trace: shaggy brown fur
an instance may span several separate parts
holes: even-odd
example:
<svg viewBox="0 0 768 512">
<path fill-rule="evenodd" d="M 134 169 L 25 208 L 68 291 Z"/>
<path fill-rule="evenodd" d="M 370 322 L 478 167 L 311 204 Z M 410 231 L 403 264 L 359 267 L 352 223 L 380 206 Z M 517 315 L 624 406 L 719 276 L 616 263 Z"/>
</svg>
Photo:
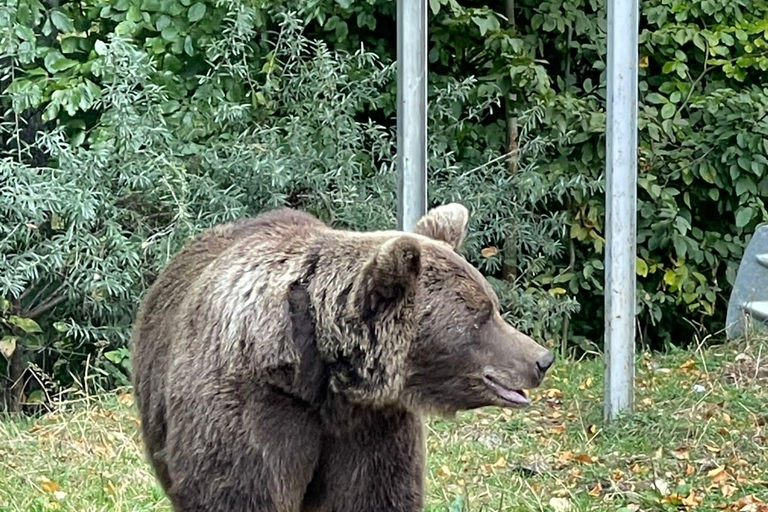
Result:
<svg viewBox="0 0 768 512">
<path fill-rule="evenodd" d="M 464 238 L 469 213 L 460 205 L 447 205 L 431 211 L 410 235 L 398 232 L 358 233 L 332 230 L 310 215 L 285 209 L 210 229 L 186 246 L 160 275 L 140 307 L 132 342 L 135 391 L 149 458 L 176 512 L 414 512 L 422 509 L 424 457 L 422 415 L 426 410 L 446 414 L 487 405 L 514 406 L 525 400 L 516 390 L 538 386 L 554 356 L 500 319 L 496 295 L 482 276 L 455 252 Z"/>
</svg>

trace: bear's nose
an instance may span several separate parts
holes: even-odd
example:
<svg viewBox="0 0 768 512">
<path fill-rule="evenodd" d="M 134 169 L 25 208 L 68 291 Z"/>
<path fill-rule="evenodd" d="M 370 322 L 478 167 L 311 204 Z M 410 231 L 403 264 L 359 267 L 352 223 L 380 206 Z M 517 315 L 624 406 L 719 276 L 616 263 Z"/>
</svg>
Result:
<svg viewBox="0 0 768 512">
<path fill-rule="evenodd" d="M 555 355 L 551 351 L 547 351 L 545 355 L 536 362 L 536 366 L 542 377 L 553 364 L 555 360 Z"/>
</svg>

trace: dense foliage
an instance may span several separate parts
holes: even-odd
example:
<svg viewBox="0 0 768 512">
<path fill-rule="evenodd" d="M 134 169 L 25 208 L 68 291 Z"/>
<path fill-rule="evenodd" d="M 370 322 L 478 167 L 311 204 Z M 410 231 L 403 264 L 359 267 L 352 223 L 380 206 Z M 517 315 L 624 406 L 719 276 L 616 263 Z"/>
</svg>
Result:
<svg viewBox="0 0 768 512">
<path fill-rule="evenodd" d="M 0 349 L 0 369 L 9 403 L 15 403 L 24 389 L 33 401 L 73 380 L 83 386 L 87 371 L 123 383 L 128 361 L 125 343 L 138 298 L 166 259 L 193 233 L 211 224 L 283 204 L 304 208 L 339 226 L 371 229 L 394 225 L 394 0 L 60 0 L 6 0 L 0 7 Z M 496 282 L 507 313 L 521 328 L 559 344 L 589 349 L 600 342 L 602 321 L 605 17 L 605 0 L 516 1 L 510 17 L 475 0 L 430 0 L 430 199 L 436 203 L 460 199 L 474 211 L 466 255 Z M 768 217 L 764 202 L 768 187 L 768 3 L 764 0 L 649 0 L 642 3 L 638 295 L 641 339 L 654 347 L 717 331 L 738 262 L 753 227 Z M 582 311 L 567 322 L 578 301 Z"/>
</svg>

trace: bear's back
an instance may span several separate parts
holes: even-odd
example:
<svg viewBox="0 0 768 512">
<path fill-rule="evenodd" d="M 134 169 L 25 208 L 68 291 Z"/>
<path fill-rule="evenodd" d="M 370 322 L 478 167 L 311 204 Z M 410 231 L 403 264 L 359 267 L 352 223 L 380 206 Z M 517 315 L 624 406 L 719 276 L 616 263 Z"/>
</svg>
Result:
<svg viewBox="0 0 768 512">
<path fill-rule="evenodd" d="M 131 339 L 132 365 L 132 377 L 137 404 L 141 417 L 145 439 L 150 458 L 155 465 L 161 480 L 163 471 L 161 456 L 165 441 L 166 423 L 166 401 L 169 382 L 169 373 L 174 351 L 183 353 L 187 348 L 179 345 L 194 342 L 184 335 L 190 314 L 190 302 L 197 300 L 201 289 L 219 272 L 226 271 L 228 263 L 253 245 L 274 247 L 277 251 L 287 239 L 306 240 L 315 232 L 326 227 L 322 222 L 308 214 L 290 209 L 281 209 L 264 213 L 253 218 L 241 219 L 208 229 L 186 244 L 162 271 L 149 289 L 139 308 Z"/>
</svg>

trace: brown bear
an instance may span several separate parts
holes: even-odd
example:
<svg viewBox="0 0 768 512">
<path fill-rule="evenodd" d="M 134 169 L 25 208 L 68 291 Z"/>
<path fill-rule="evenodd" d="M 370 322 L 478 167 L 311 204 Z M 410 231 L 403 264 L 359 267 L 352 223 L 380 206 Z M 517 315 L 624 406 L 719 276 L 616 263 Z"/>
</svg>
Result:
<svg viewBox="0 0 768 512">
<path fill-rule="evenodd" d="M 285 208 L 209 229 L 187 245 L 157 278 L 140 307 L 132 339 L 133 379 L 145 446 L 158 478 L 177 512 L 412 512 L 422 510 L 424 499 L 424 412 L 447 414 L 490 405 L 520 407 L 529 403 L 523 389 L 538 387 L 555 356 L 505 322 L 500 315 L 497 296 L 482 275 L 456 252 L 467 232 L 468 210 L 454 203 L 430 211 L 411 233 L 387 231 L 365 233 L 334 230 L 307 214 Z"/>
</svg>

